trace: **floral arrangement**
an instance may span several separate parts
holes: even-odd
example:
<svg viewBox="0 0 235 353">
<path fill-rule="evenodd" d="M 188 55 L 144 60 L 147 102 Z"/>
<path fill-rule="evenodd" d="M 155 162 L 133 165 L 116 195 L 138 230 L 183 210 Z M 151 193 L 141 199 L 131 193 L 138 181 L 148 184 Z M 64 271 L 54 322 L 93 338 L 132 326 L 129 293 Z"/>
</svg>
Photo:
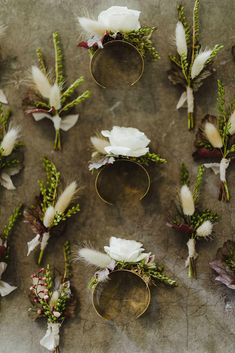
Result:
<svg viewBox="0 0 235 353">
<path fill-rule="evenodd" d="M 235 100 L 233 100 L 229 107 L 226 108 L 225 103 L 225 92 L 223 84 L 218 80 L 218 96 L 217 100 L 218 104 L 218 117 L 210 115 L 206 115 L 203 120 L 196 136 L 195 146 L 196 150 L 193 155 L 195 160 L 206 160 L 211 162 L 203 164 L 207 168 L 211 168 L 215 174 L 219 174 L 220 180 L 220 185 L 219 200 L 230 201 L 230 195 L 226 177 L 226 171 L 231 161 L 235 156 Z"/>
<path fill-rule="evenodd" d="M 47 118 L 52 121 L 55 131 L 54 149 L 57 150 L 61 149 L 60 130 L 67 131 L 75 125 L 78 119 L 78 114 L 71 114 L 67 115 L 68 112 L 85 100 L 90 97 L 91 93 L 87 90 L 79 96 L 75 98 L 76 90 L 85 80 L 82 76 L 75 80 L 70 86 L 66 88 L 65 85 L 66 80 L 64 76 L 64 72 L 63 55 L 60 43 L 59 35 L 56 31 L 53 35 L 53 39 L 55 54 L 55 78 L 47 68 L 45 63 L 41 49 L 37 49 L 37 55 L 39 67 L 35 66 L 32 66 L 32 78 L 35 90 L 34 95 L 29 100 L 30 108 L 26 112 L 34 117 L 35 121 L 39 121 L 45 118 Z"/>
<path fill-rule="evenodd" d="M 158 51 L 155 48 L 151 39 L 153 33 L 156 29 L 156 27 L 142 27 L 139 20 L 140 15 L 140 11 L 129 9 L 124 6 L 113 6 L 103 11 L 98 16 L 98 20 L 93 20 L 89 18 L 81 17 L 78 18 L 80 24 L 83 30 L 91 36 L 88 40 L 80 42 L 78 46 L 88 49 L 92 56 L 98 48 L 103 48 L 103 45 L 108 42 L 114 40 L 122 40 L 134 45 L 143 57 L 148 53 L 155 61 L 160 58 Z"/>
<path fill-rule="evenodd" d="M 28 242 L 28 256 L 35 248 L 40 247 L 40 251 L 38 260 L 38 264 L 40 265 L 44 254 L 44 252 L 50 238 L 58 232 L 62 230 L 61 226 L 66 220 L 80 211 L 80 207 L 79 203 L 70 207 L 70 205 L 78 191 L 76 180 L 70 183 L 58 197 L 58 191 L 60 184 L 60 178 L 61 176 L 55 165 L 48 159 L 44 157 L 44 166 L 47 176 L 47 182 L 39 181 L 40 192 L 40 196 L 36 198 L 36 204 L 24 210 L 24 222 L 29 224 L 35 236 L 32 240 Z"/>
<path fill-rule="evenodd" d="M 95 169 L 98 169 L 107 164 L 112 164 L 116 161 L 122 159 L 127 159 L 131 161 L 137 162 L 140 164 L 147 165 L 152 162 L 157 163 L 166 163 L 166 160 L 162 158 L 156 153 L 151 153 L 148 146 L 150 141 L 144 133 L 135 128 L 129 127 L 124 127 L 114 126 L 111 131 L 105 130 L 101 131 L 100 135 L 91 137 L 91 142 L 95 150 L 92 155 L 92 159 L 89 165 L 89 170 L 91 171 Z"/>
<path fill-rule="evenodd" d="M 202 85 L 204 80 L 213 73 L 212 64 L 214 59 L 218 53 L 223 47 L 222 45 L 215 45 L 213 49 L 208 49 L 202 50 L 199 40 L 199 0 L 195 0 L 193 15 L 193 21 L 192 30 L 190 27 L 185 16 L 184 7 L 181 5 L 178 6 L 178 21 L 176 26 L 175 37 L 177 51 L 177 55 L 170 55 L 169 57 L 171 61 L 172 67 L 168 74 L 169 80 L 175 85 L 180 85 L 184 90 L 179 100 L 176 108 L 179 109 L 186 103 L 188 112 L 188 129 L 193 129 L 194 125 L 194 93 L 197 92 Z"/>
<path fill-rule="evenodd" d="M 21 213 L 21 207 L 17 207 L 9 218 L 7 223 L 3 229 L 0 235 L 0 295 L 2 296 L 6 296 L 16 289 L 16 287 L 10 285 L 6 282 L 1 279 L 3 274 L 5 271 L 7 267 L 9 259 L 9 248 L 8 241 L 9 235 L 10 235 L 17 220 Z"/>
<path fill-rule="evenodd" d="M 179 194 L 179 201 L 176 205 L 177 214 L 167 223 L 168 226 L 183 234 L 188 236 L 189 238 L 187 242 L 188 252 L 188 256 L 184 265 L 188 268 L 188 276 L 196 278 L 196 259 L 198 258 L 198 254 L 196 251 L 196 241 L 204 239 L 212 238 L 213 234 L 213 225 L 218 219 L 218 215 L 210 209 L 201 209 L 198 204 L 200 187 L 203 179 L 204 170 L 204 166 L 199 166 L 195 185 L 192 192 L 189 187 L 190 183 L 189 173 L 185 165 L 182 163 L 181 170 L 181 186 Z"/>
<path fill-rule="evenodd" d="M 231 240 L 229 240 L 224 243 L 222 247 L 218 249 L 216 256 L 216 259 L 211 262 L 210 263 L 210 267 L 217 273 L 217 277 L 214 279 L 224 284 L 229 288 L 231 289 L 235 289 L 235 242 Z"/>
<path fill-rule="evenodd" d="M 110 273 L 116 270 L 128 270 L 137 274 L 148 284 L 155 284 L 158 282 L 162 282 L 171 286 L 175 286 L 177 282 L 164 274 L 164 268 L 155 262 L 155 256 L 150 253 L 146 253 L 142 243 L 132 240 L 128 240 L 115 237 L 110 237 L 109 246 L 104 246 L 105 253 L 100 252 L 90 248 L 83 248 L 78 251 L 78 258 L 83 260 L 87 263 L 95 266 L 99 269 L 92 278 L 90 282 L 90 287 L 93 288 L 99 283 L 108 279 Z"/>
<path fill-rule="evenodd" d="M 11 177 L 19 173 L 22 167 L 22 163 L 20 159 L 16 156 L 16 152 L 19 150 L 22 145 L 22 142 L 20 142 L 20 127 L 12 125 L 9 121 L 11 113 L 10 109 L 4 109 L 0 102 L 0 184 L 4 187 L 9 190 L 14 190 L 15 187 L 12 181 Z"/>
<path fill-rule="evenodd" d="M 65 264 L 64 269 L 64 274 L 61 276 L 57 274 L 56 276 L 49 265 L 48 265 L 31 275 L 32 283 L 30 290 L 30 295 L 29 295 L 32 306 L 29 311 L 33 319 L 44 318 L 47 320 L 47 330 L 45 336 L 40 341 L 41 346 L 42 346 L 51 352 L 58 353 L 60 352 L 59 346 L 60 338 L 60 329 L 65 319 L 69 318 L 74 316 L 76 308 L 76 299 L 71 290 L 70 278 L 71 278 L 71 263 L 70 259 L 71 257 L 70 246 L 67 241 L 64 246 L 64 260 Z"/>
</svg>

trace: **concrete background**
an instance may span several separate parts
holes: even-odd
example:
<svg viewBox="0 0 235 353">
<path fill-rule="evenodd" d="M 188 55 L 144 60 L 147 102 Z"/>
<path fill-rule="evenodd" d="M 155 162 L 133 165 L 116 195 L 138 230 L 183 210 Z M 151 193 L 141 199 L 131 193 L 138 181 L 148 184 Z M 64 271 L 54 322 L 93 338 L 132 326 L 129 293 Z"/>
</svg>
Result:
<svg viewBox="0 0 235 353">
<path fill-rule="evenodd" d="M 90 78 L 88 67 L 89 59 L 86 51 L 75 47 L 80 35 L 75 16 L 89 13 L 94 15 L 114 4 L 127 5 L 127 1 L 57 0 L 1 0 L 0 22 L 8 25 L 7 35 L 1 39 L 2 57 L 0 83 L 8 97 L 15 121 L 22 126 L 25 149 L 25 169 L 15 180 L 18 190 L 11 192 L 1 189 L 1 212 L 0 223 L 2 227 L 13 207 L 20 202 L 30 205 L 38 192 L 37 179 L 45 177 L 40 160 L 45 155 L 53 159 L 62 172 L 65 180 L 78 179 L 82 189 L 80 199 L 82 210 L 77 218 L 70 222 L 65 234 L 52 243 L 46 260 L 61 269 L 61 248 L 65 238 L 71 240 L 76 246 L 87 240 L 101 250 L 112 234 L 142 241 L 147 249 L 152 251 L 166 266 L 166 270 L 177 278 L 179 286 L 175 290 L 161 286 L 152 290 L 152 303 L 146 314 L 135 322 L 122 327 L 104 321 L 94 313 L 86 283 L 93 271 L 82 264 L 74 265 L 74 283 L 78 292 L 80 304 L 77 317 L 64 325 L 60 352 L 70 353 L 233 353 L 235 342 L 235 293 L 212 281 L 214 277 L 207 263 L 214 257 L 216 250 L 225 240 L 234 238 L 235 215 L 234 164 L 229 169 L 228 178 L 232 196 L 231 204 L 218 203 L 217 196 L 218 178 L 208 171 L 202 199 L 205 206 L 212 207 L 221 215 L 221 221 L 216 227 L 216 240 L 198 245 L 200 256 L 197 263 L 199 276 L 197 281 L 189 280 L 183 264 L 187 254 L 184 238 L 165 226 L 171 200 L 175 197 L 178 185 L 179 165 L 182 161 L 186 162 L 195 177 L 196 166 L 191 157 L 194 134 L 186 129 L 186 110 L 178 112 L 174 109 L 181 93 L 168 82 L 166 72 L 169 67 L 167 54 L 175 51 L 173 35 L 177 19 L 176 12 L 177 0 L 167 0 L 128 1 L 128 7 L 142 10 L 141 24 L 157 25 L 159 30 L 153 37 L 162 59 L 156 63 L 148 62 L 142 80 L 133 88 L 120 91 L 100 89 Z M 169 160 L 167 165 L 155 170 L 152 182 L 152 192 L 144 201 L 130 208 L 118 208 L 105 205 L 97 197 L 94 190 L 94 179 L 88 172 L 87 165 L 90 155 L 89 137 L 96 131 L 111 128 L 113 124 L 136 127 L 144 131 L 152 141 L 152 147 Z M 77 126 L 63 136 L 63 152 L 55 153 L 52 149 L 53 129 L 49 122 L 36 123 L 29 117 L 23 115 L 22 102 L 27 90 L 26 84 L 30 66 L 36 62 L 35 49 L 41 45 L 49 63 L 53 63 L 52 33 L 55 29 L 60 32 L 64 48 L 68 82 L 82 74 L 87 78 L 83 88 L 90 88 L 94 97 L 79 107 L 80 119 Z M 26 258 L 26 242 L 33 237 L 28 225 L 19 222 L 12 237 L 11 262 L 7 274 L 8 280 L 18 286 L 18 290 L 1 300 L 0 325 L 0 353 L 41 353 L 45 351 L 39 344 L 40 338 L 44 335 L 46 327 L 45 323 L 32 322 L 27 313 L 29 304 L 27 296 L 31 273 L 37 268 L 34 257 Z M 201 0 L 201 40 L 203 47 L 221 43 L 225 44 L 225 48 L 218 57 L 215 64 L 217 74 L 208 79 L 196 97 L 198 122 L 207 112 L 216 113 L 216 76 L 224 81 L 228 99 L 235 96 L 235 63 L 232 59 L 230 50 L 235 41 L 235 1 Z M 187 14 L 192 15 L 193 1 L 185 1 Z"/>
</svg>

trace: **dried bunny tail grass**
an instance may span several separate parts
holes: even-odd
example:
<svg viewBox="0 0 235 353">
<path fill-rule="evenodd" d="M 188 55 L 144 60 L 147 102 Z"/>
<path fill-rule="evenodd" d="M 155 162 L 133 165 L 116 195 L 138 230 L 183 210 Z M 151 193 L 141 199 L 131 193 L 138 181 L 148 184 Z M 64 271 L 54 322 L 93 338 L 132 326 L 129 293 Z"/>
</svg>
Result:
<svg viewBox="0 0 235 353">
<path fill-rule="evenodd" d="M 210 57 L 212 53 L 212 50 L 206 50 L 201 52 L 200 52 L 195 59 L 192 66 L 191 73 L 191 78 L 193 79 L 199 75 L 203 69 L 206 63 Z"/>
<path fill-rule="evenodd" d="M 36 86 L 37 90 L 39 91 L 42 96 L 49 99 L 50 98 L 51 90 L 51 86 L 49 81 L 46 75 L 36 66 L 32 66 L 32 77 L 33 81 Z"/>
<path fill-rule="evenodd" d="M 89 19 L 91 18 L 82 17 L 78 17 L 78 21 L 83 30 L 88 33 L 92 35 L 98 35 L 102 36 L 105 32 L 106 29 L 105 29 L 104 25 L 95 20 Z"/>
<path fill-rule="evenodd" d="M 2 151 L 1 154 L 4 156 L 9 156 L 12 152 L 14 148 L 20 137 L 20 132 L 21 130 L 19 126 L 15 127 L 10 127 L 6 134 L 4 136 L 2 141 L 1 142 L 0 147 Z"/>
<path fill-rule="evenodd" d="M 55 214 L 55 208 L 53 206 L 49 206 L 46 210 L 43 220 L 43 223 L 46 228 L 49 228 L 53 223 L 54 218 Z"/>
<path fill-rule="evenodd" d="M 61 94 L 59 86 L 55 83 L 52 87 L 51 85 L 50 94 L 50 99 L 49 97 L 50 106 L 55 108 L 57 110 L 61 108 Z"/>
<path fill-rule="evenodd" d="M 78 190 L 76 181 L 73 181 L 67 186 L 58 199 L 58 200 L 55 206 L 55 211 L 61 213 L 63 213 L 68 207 Z"/>
<path fill-rule="evenodd" d="M 194 214 L 195 210 L 194 202 L 192 193 L 187 185 L 183 185 L 181 188 L 180 193 L 180 199 L 183 211 L 184 214 L 190 216 Z"/>
<path fill-rule="evenodd" d="M 230 117 L 228 121 L 229 128 L 229 132 L 232 136 L 235 132 L 235 111 L 233 111 L 231 115 L 230 116 Z"/>
<path fill-rule="evenodd" d="M 112 260 L 111 259 L 108 255 L 96 250 L 87 247 L 79 250 L 78 251 L 78 259 L 82 260 L 91 265 L 93 265 L 100 268 L 105 268 L 109 265 Z"/>
<path fill-rule="evenodd" d="M 223 142 L 219 132 L 216 126 L 213 124 L 209 122 L 206 122 L 205 124 L 204 131 L 206 136 L 208 140 L 214 148 L 220 148 L 223 146 Z"/>
<path fill-rule="evenodd" d="M 199 227 L 198 227 L 196 231 L 196 235 L 200 237 L 208 237 L 212 234 L 213 226 L 212 222 L 209 220 L 204 221 Z"/>
<path fill-rule="evenodd" d="M 96 151 L 102 154 L 107 154 L 106 150 L 105 152 L 105 146 L 106 148 L 109 144 L 110 145 L 108 141 L 105 139 L 100 137 L 94 136 L 93 135 L 90 139 L 90 140 Z"/>
<path fill-rule="evenodd" d="M 183 22 L 178 21 L 176 26 L 175 35 L 175 39 L 176 43 L 177 51 L 180 56 L 183 54 L 186 54 L 187 56 L 187 48 L 186 35 L 184 27 L 182 23 Z"/>
</svg>

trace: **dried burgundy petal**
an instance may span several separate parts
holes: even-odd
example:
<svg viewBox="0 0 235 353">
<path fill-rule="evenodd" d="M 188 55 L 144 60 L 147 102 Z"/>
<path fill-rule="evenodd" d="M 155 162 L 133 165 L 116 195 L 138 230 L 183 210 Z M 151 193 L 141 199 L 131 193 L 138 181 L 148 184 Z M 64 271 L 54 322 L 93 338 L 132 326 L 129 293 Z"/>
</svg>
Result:
<svg viewBox="0 0 235 353">
<path fill-rule="evenodd" d="M 178 231 L 179 232 L 186 234 L 190 234 L 189 235 L 193 233 L 193 230 L 189 225 L 185 224 L 182 223 L 182 224 L 167 223 L 167 227 L 168 226 Z"/>
</svg>

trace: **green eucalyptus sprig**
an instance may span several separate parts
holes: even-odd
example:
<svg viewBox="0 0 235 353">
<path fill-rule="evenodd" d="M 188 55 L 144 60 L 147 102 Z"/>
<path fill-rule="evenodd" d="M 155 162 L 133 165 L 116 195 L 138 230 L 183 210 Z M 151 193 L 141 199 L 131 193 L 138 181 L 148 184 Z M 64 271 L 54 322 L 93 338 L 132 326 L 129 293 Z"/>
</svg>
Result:
<svg viewBox="0 0 235 353">
<path fill-rule="evenodd" d="M 64 58 L 59 35 L 57 31 L 53 33 L 53 38 L 55 61 L 54 73 L 51 75 L 51 70 L 48 71 L 41 48 L 37 49 L 38 66 L 32 66 L 32 77 L 35 87 L 35 99 L 30 101 L 30 109 L 27 110 L 27 113 L 32 115 L 37 122 L 45 118 L 47 118 L 52 121 L 55 129 L 54 149 L 57 150 L 61 149 L 61 145 L 60 130 L 67 131 L 75 125 L 78 119 L 78 114 L 73 114 L 65 115 L 70 111 L 91 96 L 91 92 L 88 90 L 77 96 L 76 91 L 85 80 L 82 76 L 74 81 L 70 86 L 66 87 L 66 79 L 64 73 Z"/>
<path fill-rule="evenodd" d="M 168 73 L 169 80 L 175 85 L 179 85 L 184 88 L 184 90 L 177 104 L 177 109 L 181 108 L 185 104 L 187 104 L 188 114 L 188 128 L 189 130 L 194 128 L 194 94 L 202 85 L 204 80 L 213 73 L 212 64 L 214 59 L 223 47 L 222 45 L 215 45 L 213 49 L 208 49 L 202 50 L 200 42 L 199 4 L 199 0 L 195 0 L 193 14 L 193 22 L 191 28 L 185 16 L 184 6 L 182 4 L 178 6 L 178 22 L 176 26 L 176 31 L 175 35 L 176 39 L 177 55 L 171 55 L 169 56 L 172 66 L 171 70 Z"/>
<path fill-rule="evenodd" d="M 46 173 L 46 181 L 39 181 L 40 195 L 37 199 L 37 203 L 24 211 L 25 222 L 30 224 L 32 230 L 35 236 L 28 244 L 28 256 L 35 248 L 40 247 L 40 251 L 38 260 L 38 264 L 41 263 L 45 249 L 50 238 L 59 231 L 60 231 L 59 226 L 72 216 L 76 214 L 80 211 L 80 204 L 71 205 L 78 191 L 77 183 L 74 181 L 69 184 L 59 196 L 59 190 L 61 182 L 61 175 L 54 163 L 47 158 L 44 158 L 43 162 Z"/>
<path fill-rule="evenodd" d="M 235 140 L 234 136 L 235 132 L 235 99 L 227 106 L 225 100 L 225 91 L 223 83 L 218 80 L 218 86 L 217 107 L 218 113 L 217 117 L 208 114 L 203 119 L 197 133 L 195 144 L 196 150 L 193 154 L 194 160 L 202 160 L 206 161 L 205 166 L 212 169 L 217 174 L 219 174 L 220 180 L 220 185 L 219 200 L 230 201 L 230 194 L 226 176 L 226 171 L 235 156 Z"/>
<path fill-rule="evenodd" d="M 203 179 L 204 171 L 205 169 L 203 165 L 199 165 L 195 184 L 193 188 L 190 188 L 190 178 L 188 170 L 184 164 L 182 164 L 180 172 L 180 183 L 181 185 L 179 195 L 179 202 L 176 203 L 176 215 L 172 217 L 167 224 L 170 227 L 183 234 L 188 235 L 188 240 L 187 244 L 188 250 L 188 256 L 184 265 L 188 268 L 188 276 L 196 278 L 196 260 L 198 256 L 196 249 L 196 241 L 213 237 L 213 226 L 217 221 L 219 217 L 215 212 L 209 209 L 201 209 L 199 202 L 200 191 Z"/>
</svg>

